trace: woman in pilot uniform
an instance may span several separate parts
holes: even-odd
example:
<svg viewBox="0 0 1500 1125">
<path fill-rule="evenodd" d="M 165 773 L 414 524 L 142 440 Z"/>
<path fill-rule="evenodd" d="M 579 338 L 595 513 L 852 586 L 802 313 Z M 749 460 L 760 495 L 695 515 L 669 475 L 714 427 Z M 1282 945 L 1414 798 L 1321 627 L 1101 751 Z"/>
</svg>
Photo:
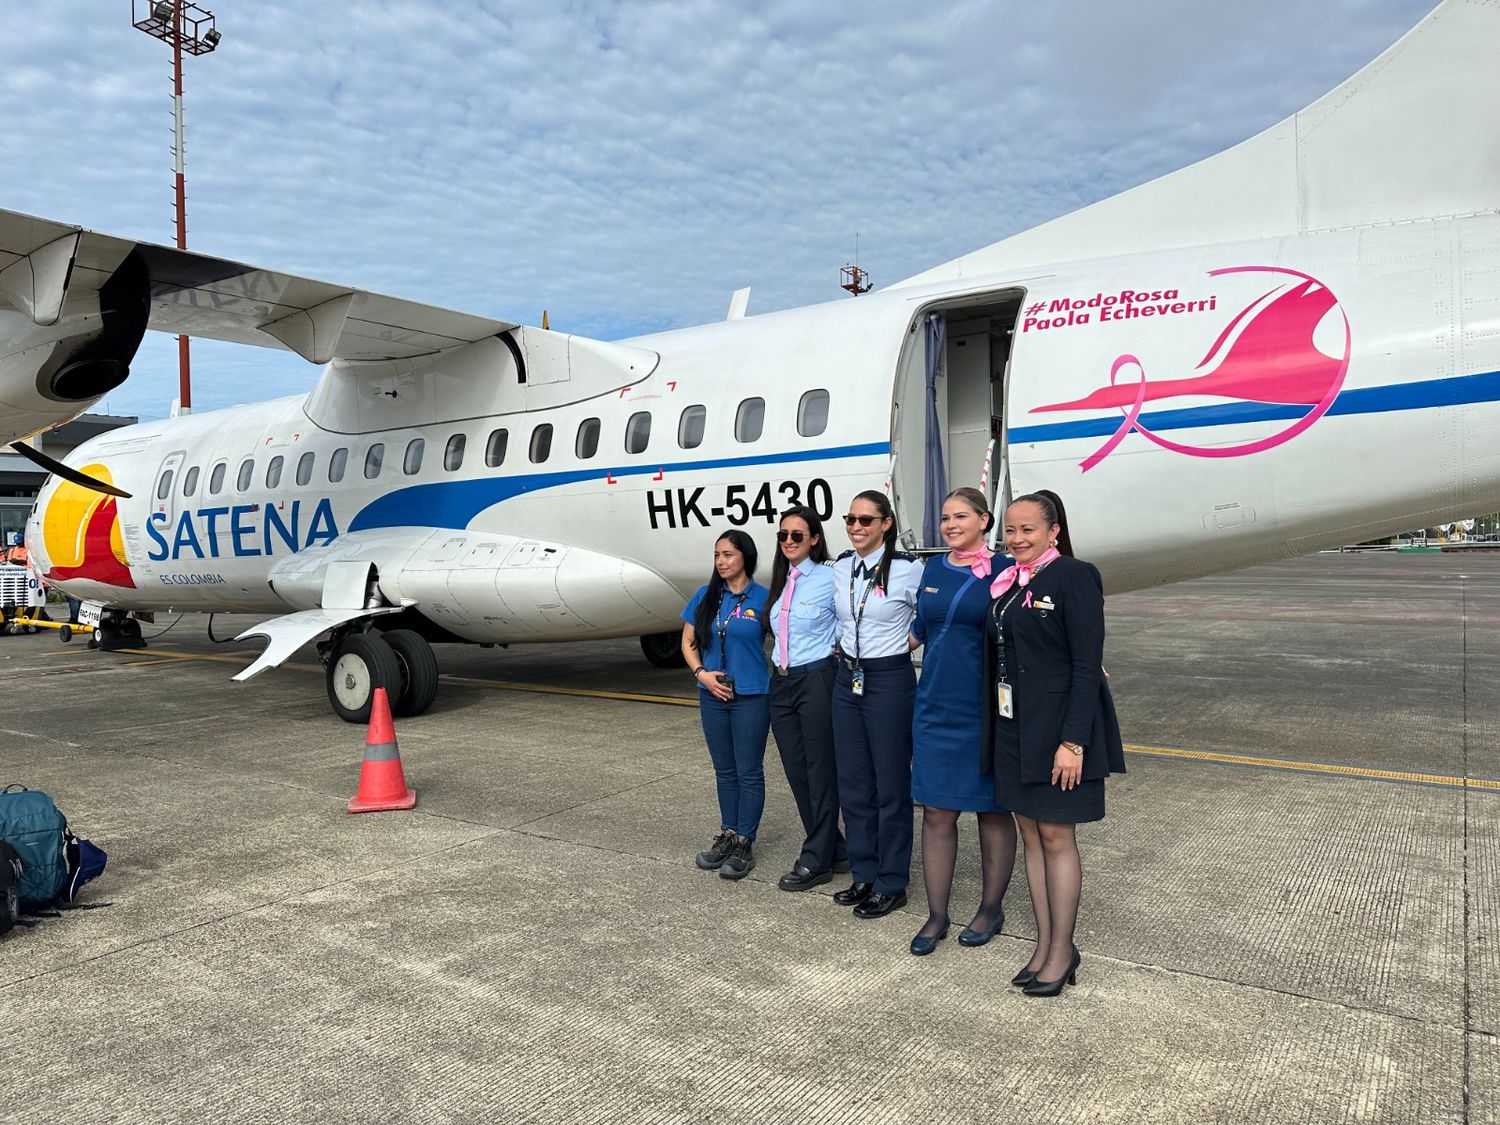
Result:
<svg viewBox="0 0 1500 1125">
<path fill-rule="evenodd" d="M 959 812 L 975 811 L 979 824 L 983 890 L 978 912 L 958 937 L 965 946 L 985 945 L 1004 924 L 1003 901 L 1014 865 L 1017 843 L 1016 826 L 1009 812 L 995 800 L 993 780 L 979 769 L 983 721 L 974 699 L 983 693 L 983 654 L 992 567 L 999 569 L 984 540 L 994 520 L 983 493 L 967 486 L 951 492 L 943 502 L 939 530 L 950 552 L 926 560 L 911 641 L 925 646 L 913 721 L 912 796 L 922 807 L 922 858 L 929 917 L 909 945 L 912 955 L 930 955 L 949 930 L 949 903 L 958 842 Z"/>
<path fill-rule="evenodd" d="M 908 642 L 923 570 L 915 557 L 897 551 L 893 512 L 887 495 L 871 489 L 856 495 L 844 520 L 853 548 L 834 563 L 833 595 L 838 618 L 838 665 L 833 694 L 834 742 L 840 801 L 852 874 L 852 885 L 833 896 L 837 904 L 854 907 L 854 915 L 869 919 L 887 914 L 906 904 L 912 841 L 911 770 L 911 727 L 916 682 Z"/>
<path fill-rule="evenodd" d="M 1096 567 L 1073 557 L 1064 509 L 1055 493 L 1042 492 L 1018 497 L 1005 512 L 1005 539 L 1014 563 L 993 580 L 985 650 L 985 716 L 997 802 L 1013 810 L 1024 845 L 1026 869 L 1037 926 L 1037 943 L 1032 957 L 1011 982 L 1033 996 L 1056 996 L 1075 979 L 1081 958 L 1073 941 L 1083 879 L 1074 826 L 1105 816 L 1105 776 L 1125 770 L 1120 734 L 1102 663 L 1105 630 L 1102 580 Z"/>
<path fill-rule="evenodd" d="M 799 857 L 777 883 L 782 891 L 799 892 L 830 881 L 835 870 L 849 870 L 845 842 L 839 830 L 839 810 L 831 708 L 835 674 L 834 645 L 837 620 L 834 595 L 834 581 L 821 520 L 813 509 L 798 505 L 782 513 L 764 626 L 771 643 L 770 723 L 805 834 Z"/>
<path fill-rule="evenodd" d="M 696 855 L 699 868 L 718 871 L 724 879 L 741 879 L 755 867 L 752 848 L 765 803 L 763 760 L 769 727 L 768 674 L 763 647 L 762 622 L 768 591 L 753 580 L 757 559 L 755 544 L 746 533 L 733 528 L 721 534 L 714 547 L 714 571 L 708 583 L 698 589 L 683 610 L 682 653 L 699 688 L 700 718 L 715 772 L 721 827 L 708 849 Z"/>
</svg>

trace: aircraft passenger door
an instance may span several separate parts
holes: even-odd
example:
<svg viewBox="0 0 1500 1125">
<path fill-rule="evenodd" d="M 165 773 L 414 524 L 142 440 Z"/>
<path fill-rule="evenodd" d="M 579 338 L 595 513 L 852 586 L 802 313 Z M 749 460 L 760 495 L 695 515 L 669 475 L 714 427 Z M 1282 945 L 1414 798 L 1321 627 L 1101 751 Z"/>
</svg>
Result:
<svg viewBox="0 0 1500 1125">
<path fill-rule="evenodd" d="M 150 508 L 151 514 L 166 514 L 166 527 L 171 528 L 175 523 L 181 505 L 183 464 L 186 456 L 185 451 L 179 450 L 168 453 L 158 470 L 153 486 Z"/>
</svg>

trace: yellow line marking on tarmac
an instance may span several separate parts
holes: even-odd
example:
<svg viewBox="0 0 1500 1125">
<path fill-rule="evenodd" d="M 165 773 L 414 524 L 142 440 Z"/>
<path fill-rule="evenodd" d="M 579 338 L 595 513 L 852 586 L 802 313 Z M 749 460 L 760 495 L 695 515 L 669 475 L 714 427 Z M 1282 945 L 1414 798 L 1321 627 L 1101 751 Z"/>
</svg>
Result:
<svg viewBox="0 0 1500 1125">
<path fill-rule="evenodd" d="M 156 665 L 170 664 L 175 662 L 172 657 L 168 656 L 154 659 L 127 662 L 126 667 L 144 667 Z"/>
<path fill-rule="evenodd" d="M 1419 783 L 1432 785 L 1500 791 L 1500 781 L 1484 779 L 1467 779 L 1459 777 L 1269 758 L 1245 755 L 1151 747 L 1127 744 L 1125 751 L 1152 756 L 1262 767 L 1293 771 Z"/>
<path fill-rule="evenodd" d="M 572 688 L 448 675 L 440 677 L 445 682 L 540 694 L 551 694 L 692 707 L 697 708 L 697 699 L 683 697 Z"/>
<path fill-rule="evenodd" d="M 1500 780 L 1477 779 L 1404 771 L 1389 770 L 1224 753 L 1127 744 L 1123 748 L 1131 753 L 1164 758 L 1250 766 L 1280 770 L 1500 792 Z M 697 708 L 697 698 L 565 687 L 443 674 L 442 682 L 500 690 Z M 206 661 L 246 666 L 253 660 L 225 654 L 162 653 L 157 661 L 132 662 L 129 666 L 176 661 Z M 288 662 L 281 667 L 307 672 L 322 673 L 322 666 Z M 135 655 L 147 655 L 146 650 L 122 649 L 116 651 Z"/>
</svg>

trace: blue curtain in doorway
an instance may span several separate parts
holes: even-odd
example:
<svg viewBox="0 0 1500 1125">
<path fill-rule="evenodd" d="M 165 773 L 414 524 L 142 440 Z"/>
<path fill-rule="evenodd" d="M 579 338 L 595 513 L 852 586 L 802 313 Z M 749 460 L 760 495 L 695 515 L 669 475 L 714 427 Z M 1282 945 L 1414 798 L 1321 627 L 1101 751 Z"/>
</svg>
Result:
<svg viewBox="0 0 1500 1125">
<path fill-rule="evenodd" d="M 943 313 L 933 313 L 927 317 L 925 327 L 926 353 L 926 396 L 925 495 L 923 534 L 923 546 L 931 547 L 938 544 L 941 508 L 947 489 L 940 422 L 937 405 L 937 377 L 943 363 L 947 319 Z"/>
</svg>

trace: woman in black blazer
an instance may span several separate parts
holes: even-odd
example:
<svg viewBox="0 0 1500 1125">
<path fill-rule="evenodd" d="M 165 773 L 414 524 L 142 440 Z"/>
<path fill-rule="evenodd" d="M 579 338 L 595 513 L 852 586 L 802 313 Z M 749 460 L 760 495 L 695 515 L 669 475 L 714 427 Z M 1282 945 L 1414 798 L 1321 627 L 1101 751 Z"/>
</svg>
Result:
<svg viewBox="0 0 1500 1125">
<path fill-rule="evenodd" d="M 1080 957 L 1073 941 L 1082 880 L 1075 825 L 1105 816 L 1104 778 L 1125 769 L 1118 723 L 1102 666 L 1104 627 L 1102 580 L 1096 567 L 1073 557 L 1062 503 L 1054 493 L 1042 492 L 1018 497 L 1005 512 L 1006 546 L 1015 563 L 992 582 L 984 681 L 987 691 L 981 769 L 994 775 L 996 801 L 1014 812 L 1024 845 L 1026 868 L 1038 934 L 1034 955 L 1012 981 L 1029 995 L 1056 996 L 1075 979 Z"/>
</svg>

